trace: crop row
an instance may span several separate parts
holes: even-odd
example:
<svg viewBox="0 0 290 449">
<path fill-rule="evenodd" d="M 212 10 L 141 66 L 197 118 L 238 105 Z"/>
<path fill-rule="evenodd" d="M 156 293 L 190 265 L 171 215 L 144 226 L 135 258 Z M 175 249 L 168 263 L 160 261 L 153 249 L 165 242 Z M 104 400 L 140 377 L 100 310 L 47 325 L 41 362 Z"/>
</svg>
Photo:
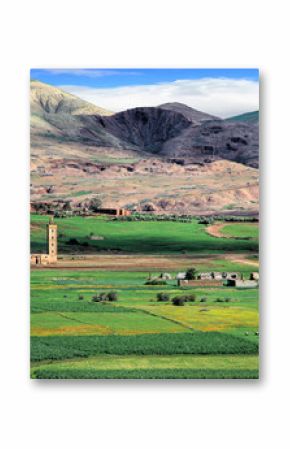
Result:
<svg viewBox="0 0 290 449">
<path fill-rule="evenodd" d="M 120 306 L 115 306 L 112 304 L 105 302 L 101 302 L 97 303 L 92 301 L 93 302 L 81 301 L 76 302 L 62 301 L 52 301 L 48 302 L 40 301 L 34 301 L 31 307 L 31 312 L 34 313 L 49 311 L 54 312 L 54 311 L 67 312 L 100 312 L 111 313 L 109 312 L 117 313 L 121 313 L 134 312 L 136 309 Z"/>
<path fill-rule="evenodd" d="M 34 371 L 32 377 L 38 379 L 258 379 L 259 375 L 258 370 L 221 370 L 199 369 L 154 369 L 110 370 L 78 369 L 65 369 L 57 370 L 48 368 L 44 369 L 39 368 Z"/>
<path fill-rule="evenodd" d="M 196 331 L 192 333 L 162 334 L 151 334 L 128 336 L 119 336 L 115 335 L 103 336 L 60 336 L 38 337 L 31 337 L 31 361 L 52 360 L 60 360 L 79 357 L 87 357 L 99 354 L 108 354 L 125 355 L 129 354 L 148 355 L 197 354 L 254 354 L 258 353 L 258 343 L 228 334 L 215 332 L 202 332 Z"/>
</svg>

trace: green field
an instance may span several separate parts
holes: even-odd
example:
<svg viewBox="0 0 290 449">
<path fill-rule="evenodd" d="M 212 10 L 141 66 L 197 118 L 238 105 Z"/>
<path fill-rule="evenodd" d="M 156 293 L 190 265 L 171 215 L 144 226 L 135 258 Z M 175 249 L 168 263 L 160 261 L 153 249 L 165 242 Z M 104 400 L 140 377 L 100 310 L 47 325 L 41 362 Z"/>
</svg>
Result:
<svg viewBox="0 0 290 449">
<path fill-rule="evenodd" d="M 40 367 L 36 366 L 32 369 L 32 377 L 37 378 L 145 378 L 192 378 L 238 378 L 242 375 L 246 378 L 257 378 L 258 374 L 258 357 L 254 355 L 244 356 L 237 355 L 225 356 L 194 356 L 190 355 L 156 356 L 115 356 L 103 355 L 98 357 L 82 360 L 76 360 L 44 364 Z"/>
<path fill-rule="evenodd" d="M 147 274 L 140 272 L 124 272 L 45 270 L 32 270 L 31 275 L 31 338 L 32 378 L 143 378 L 216 378 L 257 378 L 258 338 L 256 334 L 258 327 L 258 290 L 240 290 L 232 288 L 190 288 L 182 291 L 173 280 L 167 286 L 153 286 L 143 285 Z M 172 297 L 185 291 L 195 293 L 197 301 L 178 308 L 169 303 L 160 303 L 156 301 L 157 291 L 165 291 Z M 117 292 L 119 300 L 114 303 L 94 303 L 91 298 L 99 292 L 113 290 Z M 62 364 L 51 365 L 52 360 L 63 360 Z M 235 357 L 236 365 L 226 362 L 232 359 L 230 355 Z M 206 298 L 206 302 L 200 302 L 201 298 Z M 223 299 L 229 302 L 216 302 Z M 141 358 L 145 355 L 149 356 L 145 359 Z M 192 357 L 199 354 L 199 358 Z"/>
<path fill-rule="evenodd" d="M 258 237 L 254 227 L 248 224 L 247 230 L 250 240 L 244 240 L 245 232 L 240 239 L 214 238 L 205 231 L 205 225 L 201 224 L 194 218 L 191 223 L 165 221 L 147 222 L 131 222 L 114 220 L 109 217 L 75 217 L 54 219 L 59 226 L 59 252 L 69 254 L 78 253 L 87 254 L 110 250 L 134 254 L 138 253 L 149 254 L 192 253 L 196 252 L 209 254 L 214 253 L 233 252 L 258 251 Z M 48 220 L 46 216 L 31 215 L 31 251 L 35 253 L 45 251 L 45 226 Z M 95 237 L 100 237 L 104 240 L 94 240 Z"/>
<path fill-rule="evenodd" d="M 258 378 L 259 319 L 258 308 L 258 289 L 239 289 L 222 286 L 218 287 L 179 287 L 175 279 L 176 273 L 183 270 L 186 263 L 190 267 L 197 251 L 200 255 L 193 264 L 198 271 L 238 271 L 248 278 L 251 271 L 257 271 L 257 258 L 258 240 L 257 227 L 247 223 L 225 224 L 224 230 L 234 238 L 218 238 L 208 235 L 204 226 L 193 219 L 191 223 L 171 222 L 123 222 L 101 217 L 82 218 L 74 217 L 56 220 L 59 227 L 59 252 L 65 254 L 92 254 L 100 252 L 98 264 L 104 259 L 103 253 L 108 252 L 112 268 L 119 254 L 130 254 L 123 259 L 119 257 L 120 264 L 131 261 L 130 269 L 120 267 L 107 269 L 84 268 L 82 260 L 78 259 L 77 265 L 70 268 L 63 268 L 60 261 L 59 266 L 31 270 L 31 376 L 36 379 L 105 378 L 152 379 L 173 378 L 240 378 L 253 379 Z M 33 215 L 31 244 L 33 252 L 44 250 L 46 217 Z M 171 263 L 172 269 L 165 269 L 172 277 L 165 285 L 146 285 L 149 271 L 160 273 L 160 267 L 153 267 L 160 259 Z M 171 301 L 174 296 L 194 293 L 195 301 L 186 303 L 181 307 L 174 306 Z M 117 301 L 94 302 L 93 297 L 113 291 L 117 294 Z M 158 303 L 156 295 L 160 292 L 168 293 L 170 301 Z M 105 240 L 92 240 L 91 236 L 102 236 Z M 154 265 L 148 269 L 148 260 Z M 117 251 L 117 256 L 112 255 L 111 251 Z"/>
<path fill-rule="evenodd" d="M 243 223 L 236 223 L 234 224 L 229 224 L 225 225 L 222 229 L 222 234 L 233 237 L 237 238 L 250 239 L 258 240 L 259 236 L 259 229 L 257 224 Z"/>
</svg>

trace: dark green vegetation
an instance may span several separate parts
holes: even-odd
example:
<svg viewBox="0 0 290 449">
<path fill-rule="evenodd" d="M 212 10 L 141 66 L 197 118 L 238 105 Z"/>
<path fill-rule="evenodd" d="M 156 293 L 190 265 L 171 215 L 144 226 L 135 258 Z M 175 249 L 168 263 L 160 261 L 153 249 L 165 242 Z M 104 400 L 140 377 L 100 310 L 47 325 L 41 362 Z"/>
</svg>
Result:
<svg viewBox="0 0 290 449">
<path fill-rule="evenodd" d="M 194 333 L 176 334 L 167 334 L 124 336 L 69 336 L 31 337 L 31 361 L 71 359 L 77 357 L 87 357 L 94 356 L 98 354 L 111 354 L 126 355 L 130 354 L 143 355 L 205 354 L 257 354 L 258 350 L 258 344 L 242 338 L 216 332 L 192 332 Z"/>
<path fill-rule="evenodd" d="M 251 240 L 218 238 L 213 237 L 206 232 L 205 225 L 199 224 L 195 218 L 189 223 L 168 221 L 154 222 L 123 222 L 107 217 L 95 216 L 97 217 L 73 217 L 56 219 L 55 221 L 59 226 L 59 253 L 70 254 L 77 253 L 87 254 L 110 250 L 127 253 L 159 254 L 182 253 L 211 253 L 258 251 L 258 240 L 255 234 Z M 32 228 L 31 233 L 31 252 L 45 252 L 46 248 L 45 235 L 45 227 L 48 217 L 39 215 L 31 215 Z"/>
<path fill-rule="evenodd" d="M 40 379 L 258 379 L 259 375 L 259 370 L 235 370 L 231 369 L 219 370 L 211 370 L 205 369 L 201 370 L 193 369 L 143 369 L 137 370 L 133 369 L 125 370 L 107 370 L 79 369 L 55 370 L 47 368 L 45 369 L 36 369 L 33 374 L 33 378 Z"/>
</svg>

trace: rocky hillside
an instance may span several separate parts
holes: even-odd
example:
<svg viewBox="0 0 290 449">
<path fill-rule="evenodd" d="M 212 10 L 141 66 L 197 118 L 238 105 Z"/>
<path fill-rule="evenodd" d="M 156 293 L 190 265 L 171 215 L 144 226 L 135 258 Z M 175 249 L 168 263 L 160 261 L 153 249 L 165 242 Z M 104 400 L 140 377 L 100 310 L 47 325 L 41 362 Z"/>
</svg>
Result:
<svg viewBox="0 0 290 449">
<path fill-rule="evenodd" d="M 175 112 L 181 114 L 188 120 L 193 123 L 198 125 L 205 121 L 210 120 L 218 119 L 218 117 L 211 115 L 205 113 L 192 108 L 187 106 L 184 104 L 176 102 L 172 102 L 174 103 L 166 103 L 159 106 L 160 108 Z"/>
<path fill-rule="evenodd" d="M 33 80 L 30 85 L 30 96 L 31 114 L 45 117 L 49 114 L 91 115 L 96 114 L 103 115 L 112 115 L 112 112 L 106 110 L 89 103 L 79 98 L 65 92 L 59 89 L 41 82 Z"/>
<path fill-rule="evenodd" d="M 77 142 L 81 144 L 91 143 L 96 145 L 115 146 L 120 147 L 118 139 L 107 133 L 99 126 L 94 118 L 96 116 L 108 116 L 112 114 L 111 112 L 91 104 L 52 86 L 36 81 L 31 81 L 30 103 L 31 119 L 31 142 L 32 148 L 41 137 L 44 147 L 49 139 L 50 143 L 73 142 Z"/>
<path fill-rule="evenodd" d="M 102 117 L 98 118 L 99 124 L 108 132 L 124 142 L 127 142 L 142 150 L 151 153 L 160 153 L 165 142 L 179 135 L 182 131 L 190 126 L 191 122 L 181 114 L 176 112 L 156 107 L 143 107 L 132 109 L 118 113 L 110 117 Z"/>
<path fill-rule="evenodd" d="M 225 120 L 201 112 L 179 103 L 169 103 L 154 107 L 141 107 L 113 114 L 53 87 L 34 81 L 31 84 L 31 201 L 39 203 L 61 203 L 84 204 L 97 195 L 105 207 L 118 206 L 140 211 L 150 210 L 155 212 L 204 214 L 213 212 L 254 213 L 258 212 L 258 122 L 251 113 Z"/>
<path fill-rule="evenodd" d="M 258 126 L 244 122 L 232 122 L 224 120 L 213 120 L 204 122 L 199 126 L 191 126 L 184 130 L 176 137 L 168 141 L 163 145 L 161 153 L 167 156 L 178 158 L 182 158 L 186 161 L 197 162 L 209 162 L 222 159 L 234 161 L 257 168 L 259 160 Z"/>
<path fill-rule="evenodd" d="M 114 114 L 99 107 L 93 105 L 53 87 L 36 81 L 31 81 L 31 137 L 32 147 L 35 146 L 36 140 L 43 139 L 43 146 L 63 142 L 67 143 L 72 142 L 92 147 L 113 148 L 139 152 L 143 157 L 145 153 L 158 155 L 163 158 L 179 158 L 185 163 L 205 163 L 223 159 L 230 160 L 254 167 L 258 167 L 258 128 L 257 113 L 251 113 L 228 120 L 222 120 L 179 103 L 169 103 L 154 107 L 139 107 Z"/>
</svg>

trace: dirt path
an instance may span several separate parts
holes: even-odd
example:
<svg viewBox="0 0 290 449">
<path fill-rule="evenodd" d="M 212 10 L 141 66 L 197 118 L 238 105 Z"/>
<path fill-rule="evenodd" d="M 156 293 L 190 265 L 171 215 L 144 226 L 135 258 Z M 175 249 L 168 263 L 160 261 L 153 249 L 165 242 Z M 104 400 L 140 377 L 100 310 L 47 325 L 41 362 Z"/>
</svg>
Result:
<svg viewBox="0 0 290 449">
<path fill-rule="evenodd" d="M 224 258 L 233 262 L 251 266 L 255 266 L 255 267 L 259 268 L 259 261 L 251 260 L 247 259 L 247 255 L 241 255 L 237 256 L 236 254 L 227 254 L 223 257 L 226 257 Z"/>
<path fill-rule="evenodd" d="M 222 255 L 206 255 L 202 254 L 186 255 L 144 255 L 140 254 L 134 255 L 123 255 L 117 254 L 115 255 L 110 255 L 76 256 L 60 256 L 57 265 L 45 265 L 33 266 L 33 269 L 64 269 L 73 270 L 90 269 L 122 271 L 167 271 L 172 271 L 181 269 L 185 269 L 192 264 L 201 264 L 209 260 L 214 260 L 219 259 Z"/>
<path fill-rule="evenodd" d="M 206 227 L 206 231 L 209 235 L 220 238 L 233 238 L 230 236 L 222 234 L 221 229 L 226 225 L 223 223 L 217 223 L 219 224 L 214 224 Z"/>
</svg>

